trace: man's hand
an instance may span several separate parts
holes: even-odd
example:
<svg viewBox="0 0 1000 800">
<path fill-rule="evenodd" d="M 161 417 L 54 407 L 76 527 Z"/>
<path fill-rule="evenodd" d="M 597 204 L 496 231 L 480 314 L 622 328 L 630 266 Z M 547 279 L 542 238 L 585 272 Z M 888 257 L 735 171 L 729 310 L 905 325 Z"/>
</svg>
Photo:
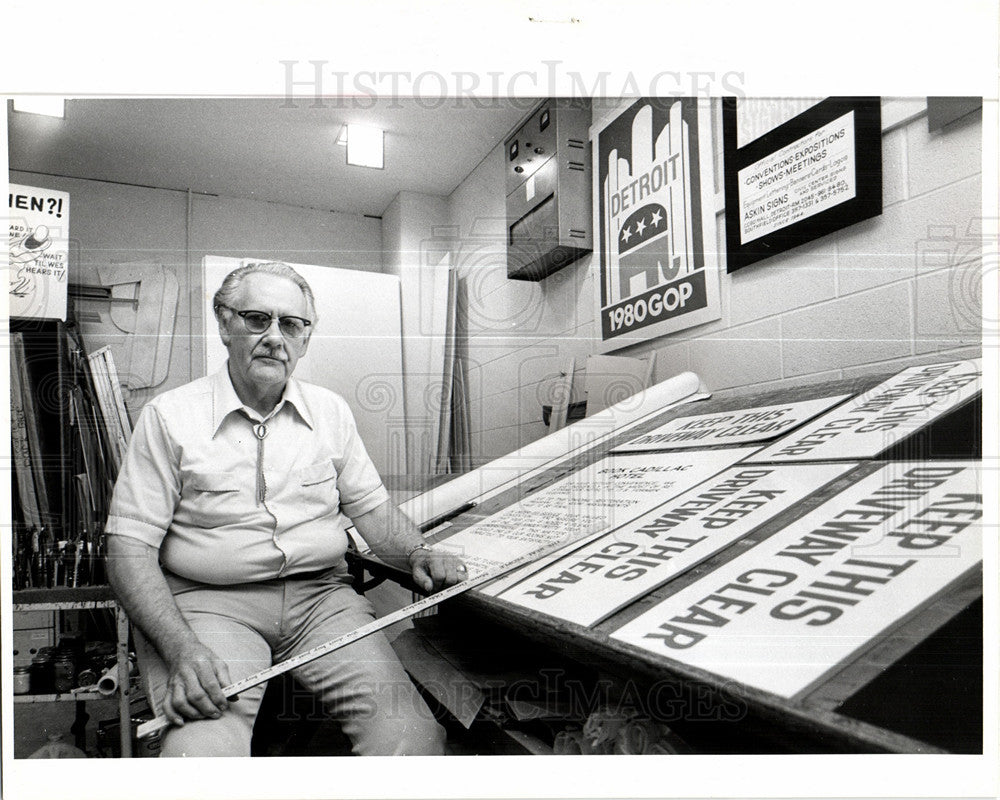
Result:
<svg viewBox="0 0 1000 800">
<path fill-rule="evenodd" d="M 409 557 L 412 576 L 415 583 L 427 592 L 431 592 L 464 580 L 468 577 L 466 567 L 458 557 L 451 553 L 424 547 L 420 547 L 412 552 Z"/>
<path fill-rule="evenodd" d="M 172 724 L 183 725 L 185 719 L 218 718 L 230 706 L 221 688 L 231 683 L 226 664 L 200 642 L 192 642 L 168 659 L 170 673 L 162 703 L 162 712 Z"/>
<path fill-rule="evenodd" d="M 411 520 L 391 502 L 387 500 L 369 512 L 352 518 L 355 526 L 374 552 L 388 564 L 399 569 L 409 569 L 415 584 L 428 593 L 467 579 L 468 575 L 466 567 L 457 556 L 444 550 L 436 550 L 424 545 L 413 549 L 414 544 L 422 541 L 422 536 Z"/>
</svg>

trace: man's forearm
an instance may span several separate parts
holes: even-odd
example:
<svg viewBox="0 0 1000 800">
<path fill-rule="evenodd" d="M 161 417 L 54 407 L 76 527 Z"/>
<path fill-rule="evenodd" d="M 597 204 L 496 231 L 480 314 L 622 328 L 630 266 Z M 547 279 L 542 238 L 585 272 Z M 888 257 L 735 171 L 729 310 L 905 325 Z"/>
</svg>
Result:
<svg viewBox="0 0 1000 800">
<path fill-rule="evenodd" d="M 109 583 L 132 622 L 144 633 L 167 663 L 174 663 L 188 647 L 200 642 L 184 620 L 174 600 L 158 562 L 158 551 L 143 542 L 123 536 L 109 536 L 107 540 L 107 564 Z"/>
<path fill-rule="evenodd" d="M 404 515 L 391 501 L 387 501 L 370 511 L 353 519 L 354 525 L 372 549 L 383 561 L 403 569 L 409 569 L 407 555 L 424 541 L 419 531 L 410 519 Z"/>
</svg>

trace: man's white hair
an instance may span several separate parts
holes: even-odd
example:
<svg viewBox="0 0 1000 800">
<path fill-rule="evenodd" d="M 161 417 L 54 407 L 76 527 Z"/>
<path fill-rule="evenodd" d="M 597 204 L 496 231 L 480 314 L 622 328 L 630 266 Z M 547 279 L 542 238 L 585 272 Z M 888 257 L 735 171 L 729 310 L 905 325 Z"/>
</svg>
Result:
<svg viewBox="0 0 1000 800">
<path fill-rule="evenodd" d="M 232 270 L 225 278 L 213 298 L 213 308 L 217 309 L 221 304 L 232 308 L 232 300 L 243 280 L 250 274 L 261 273 L 275 275 L 289 279 L 299 287 L 307 302 L 308 312 L 314 323 L 316 321 L 315 300 L 311 288 L 305 279 L 290 266 L 281 262 L 253 262 Z"/>
</svg>

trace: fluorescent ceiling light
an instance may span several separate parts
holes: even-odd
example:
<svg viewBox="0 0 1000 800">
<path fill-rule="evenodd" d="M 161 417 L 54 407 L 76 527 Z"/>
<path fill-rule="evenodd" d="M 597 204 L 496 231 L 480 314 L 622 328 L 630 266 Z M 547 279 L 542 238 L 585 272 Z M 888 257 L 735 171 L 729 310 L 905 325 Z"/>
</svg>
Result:
<svg viewBox="0 0 1000 800">
<path fill-rule="evenodd" d="M 368 126 L 349 124 L 346 126 L 347 138 L 347 146 L 346 159 L 348 164 L 352 165 L 376 168 L 380 169 L 384 168 L 384 130 Z"/>
<path fill-rule="evenodd" d="M 60 118 L 65 118 L 65 101 L 63 97 L 40 96 L 25 96 L 13 98 L 13 107 L 14 111 L 45 115 Z"/>
</svg>

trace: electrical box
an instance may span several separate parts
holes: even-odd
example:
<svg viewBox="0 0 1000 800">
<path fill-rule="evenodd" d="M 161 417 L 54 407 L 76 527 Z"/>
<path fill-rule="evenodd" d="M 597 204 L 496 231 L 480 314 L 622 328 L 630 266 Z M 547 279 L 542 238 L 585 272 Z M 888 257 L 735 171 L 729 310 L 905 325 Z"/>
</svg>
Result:
<svg viewBox="0 0 1000 800">
<path fill-rule="evenodd" d="M 505 143 L 508 277 L 512 279 L 538 281 L 593 250 L 591 160 L 588 136 L 591 114 L 587 101 L 555 98 L 543 104 Z"/>
</svg>

